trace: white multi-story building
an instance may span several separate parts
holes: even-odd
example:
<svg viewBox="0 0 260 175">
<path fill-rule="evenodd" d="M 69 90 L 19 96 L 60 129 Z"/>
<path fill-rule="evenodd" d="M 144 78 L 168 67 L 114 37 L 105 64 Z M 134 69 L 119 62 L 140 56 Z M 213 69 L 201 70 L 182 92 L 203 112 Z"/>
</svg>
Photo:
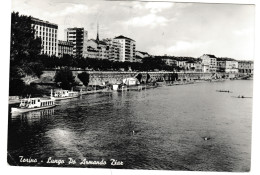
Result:
<svg viewBox="0 0 260 175">
<path fill-rule="evenodd" d="M 217 63 L 217 70 L 218 72 L 233 73 L 238 73 L 238 62 L 234 60 L 218 60 Z"/>
<path fill-rule="evenodd" d="M 199 58 L 203 61 L 201 62 L 202 66 L 202 71 L 205 72 L 216 72 L 217 66 L 217 61 L 215 55 L 205 54 Z"/>
<path fill-rule="evenodd" d="M 108 59 L 114 61 L 119 61 L 120 57 L 120 53 L 122 53 L 122 51 L 121 51 L 123 48 L 122 44 L 115 40 L 115 39 L 108 38 L 106 39 L 101 40 L 107 44 L 108 52 Z"/>
<path fill-rule="evenodd" d="M 135 62 L 136 48 L 136 43 L 133 39 L 125 37 L 125 36 L 120 35 L 120 36 L 114 38 L 115 41 L 119 43 L 120 43 L 121 47 L 119 54 L 119 61 L 124 62 L 126 61 L 131 62 Z"/>
<path fill-rule="evenodd" d="M 41 42 L 42 47 L 41 54 L 45 54 L 51 56 L 53 55 L 58 56 L 58 47 L 57 34 L 58 26 L 59 25 L 45 21 L 35 18 L 32 17 L 32 24 L 35 30 L 35 37 L 37 37 L 41 38 Z"/>
<path fill-rule="evenodd" d="M 65 29 L 65 40 L 73 43 L 73 55 L 77 57 L 86 57 L 88 56 L 87 49 L 88 32 L 83 29 L 85 28 L 78 28 L 74 27 L 76 28 L 69 28 Z"/>
</svg>

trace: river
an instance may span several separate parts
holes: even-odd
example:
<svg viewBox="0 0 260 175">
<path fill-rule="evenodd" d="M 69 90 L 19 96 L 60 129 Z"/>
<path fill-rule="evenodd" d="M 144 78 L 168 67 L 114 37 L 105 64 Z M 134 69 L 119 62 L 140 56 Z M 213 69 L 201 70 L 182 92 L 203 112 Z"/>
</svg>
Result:
<svg viewBox="0 0 260 175">
<path fill-rule="evenodd" d="M 236 80 L 235 81 L 213 82 L 207 82 L 194 84 L 162 87 L 140 91 L 116 92 L 84 95 L 78 98 L 58 102 L 59 106 L 52 109 L 43 110 L 26 113 L 16 116 L 9 116 L 8 135 L 8 161 L 11 165 L 48 166 L 94 167 L 101 168 L 146 169 L 181 170 L 200 171 L 237 171 L 241 172 L 250 171 L 251 146 L 252 104 L 252 98 L 234 98 L 241 94 L 247 97 L 253 97 L 253 80 Z M 106 165 L 87 165 L 81 162 L 85 159 L 89 161 L 106 162 Z M 57 160 L 65 160 L 65 163 L 57 164 L 47 163 L 49 158 Z M 31 163 L 21 162 L 20 156 L 29 159 L 37 159 L 37 162 Z M 115 166 L 111 164 L 111 158 L 123 163 Z M 215 92 L 217 90 L 229 90 L 233 93 Z M 74 159 L 76 163 L 68 164 L 68 158 Z"/>
</svg>

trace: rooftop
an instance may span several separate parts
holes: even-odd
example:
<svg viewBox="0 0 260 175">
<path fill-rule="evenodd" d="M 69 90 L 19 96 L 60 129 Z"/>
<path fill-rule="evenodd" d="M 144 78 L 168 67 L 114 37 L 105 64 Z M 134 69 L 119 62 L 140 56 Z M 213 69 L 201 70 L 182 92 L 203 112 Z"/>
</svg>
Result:
<svg viewBox="0 0 260 175">
<path fill-rule="evenodd" d="M 92 41 L 99 44 L 103 45 L 107 45 L 107 43 L 103 41 L 100 41 L 96 42 L 98 41 L 94 39 L 91 39 L 87 41 Z"/>
<path fill-rule="evenodd" d="M 74 28 L 67 28 L 67 30 L 84 30 L 84 28 L 72 27 Z"/>
<path fill-rule="evenodd" d="M 211 58 L 216 58 L 216 56 L 211 54 L 205 54 L 202 56 L 207 56 Z"/>
<path fill-rule="evenodd" d="M 138 51 L 135 52 L 138 52 L 142 54 L 145 54 L 150 55 L 146 52 Z"/>
<path fill-rule="evenodd" d="M 124 36 L 122 35 L 116 37 L 113 39 L 127 39 L 132 41 L 136 41 L 132 39 Z"/>
<path fill-rule="evenodd" d="M 58 26 L 58 25 L 54 23 L 50 23 L 49 21 L 45 21 L 34 17 L 31 17 L 32 21 L 37 22 L 46 23 L 44 24 L 49 24 L 53 25 Z"/>
</svg>

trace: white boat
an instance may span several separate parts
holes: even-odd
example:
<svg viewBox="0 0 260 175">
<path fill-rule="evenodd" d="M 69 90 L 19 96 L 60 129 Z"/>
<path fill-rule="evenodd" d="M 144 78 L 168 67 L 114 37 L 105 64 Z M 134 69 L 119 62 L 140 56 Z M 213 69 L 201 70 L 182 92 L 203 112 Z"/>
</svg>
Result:
<svg viewBox="0 0 260 175">
<path fill-rule="evenodd" d="M 71 91 L 67 90 L 55 90 L 52 95 L 52 90 L 51 93 L 51 99 L 60 100 L 75 98 L 80 96 L 80 93 L 78 92 L 76 92 L 72 90 Z"/>
<path fill-rule="evenodd" d="M 19 107 L 16 108 L 16 107 L 11 108 L 11 113 L 13 114 L 17 114 L 32 111 L 43 109 L 55 107 L 56 106 L 55 101 L 55 99 L 47 98 L 42 98 L 38 97 L 36 98 L 27 98 L 21 99 L 21 101 Z"/>
</svg>

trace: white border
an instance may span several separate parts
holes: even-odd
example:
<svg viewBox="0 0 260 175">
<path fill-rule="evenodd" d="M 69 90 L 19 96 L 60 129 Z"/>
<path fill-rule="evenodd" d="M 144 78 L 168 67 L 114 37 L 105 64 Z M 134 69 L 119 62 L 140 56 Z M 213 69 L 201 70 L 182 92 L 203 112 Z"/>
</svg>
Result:
<svg viewBox="0 0 260 175">
<path fill-rule="evenodd" d="M 101 175 L 110 174 L 116 175 L 120 174 L 133 175 L 144 174 L 155 175 L 160 174 L 165 175 L 176 174 L 180 175 L 185 174 L 185 175 L 194 174 L 231 174 L 231 173 L 205 172 L 195 172 L 173 171 L 165 171 L 143 170 L 121 170 L 82 168 L 52 168 L 30 167 L 15 167 L 7 165 L 7 137 L 8 111 L 8 85 L 9 81 L 8 77 L 9 73 L 10 32 L 11 2 L 8 0 L 2 2 L 0 9 L 1 17 L 1 28 L 0 26 L 1 34 L 1 59 L 1 65 L 2 63 L 1 72 L 1 109 L 0 136 L 1 141 L 0 144 L 0 162 L 1 172 L 10 174 L 16 173 L 17 174 L 30 174 L 35 173 L 40 174 L 73 174 L 80 173 L 89 175 L 103 174 Z M 188 1 L 180 0 L 179 0 L 173 2 L 191 2 L 214 3 L 224 3 L 247 4 L 255 4 L 256 15 L 255 20 L 256 24 L 255 33 L 256 42 L 255 40 L 255 56 L 254 61 L 255 65 L 254 76 L 254 84 L 253 125 L 252 154 L 251 171 L 248 173 L 243 173 L 244 174 L 248 174 L 252 175 L 259 174 L 259 151 L 260 147 L 258 139 L 259 137 L 258 135 L 260 126 L 259 119 L 259 106 L 256 104 L 259 104 L 259 92 L 256 91 L 259 89 L 259 72 L 257 69 L 259 66 L 259 61 L 260 57 L 259 50 L 259 30 L 260 32 L 259 23 L 260 22 L 259 15 L 259 8 L 260 4 L 255 0 L 192 0 Z M 163 1 L 161 0 L 149 0 L 152 1 Z M 234 175 L 242 173 L 232 173 Z"/>
</svg>

